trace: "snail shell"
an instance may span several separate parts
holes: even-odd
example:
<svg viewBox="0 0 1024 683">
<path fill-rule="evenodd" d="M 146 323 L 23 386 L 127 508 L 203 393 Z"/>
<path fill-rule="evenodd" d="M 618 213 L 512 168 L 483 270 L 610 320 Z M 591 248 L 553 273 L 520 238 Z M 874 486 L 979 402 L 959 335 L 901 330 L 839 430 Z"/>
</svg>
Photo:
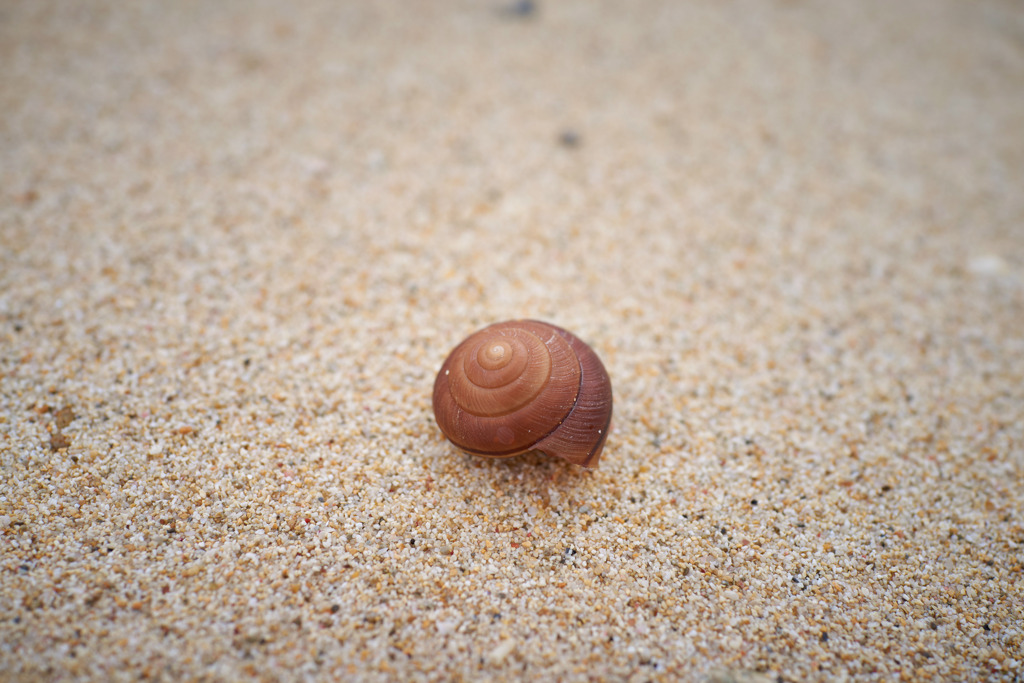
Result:
<svg viewBox="0 0 1024 683">
<path fill-rule="evenodd" d="M 610 379 L 598 356 L 582 341 L 564 329 L 540 321 L 520 320 L 497 323 L 476 332 L 456 347 L 442 365 L 434 385 L 433 406 L 437 423 L 444 434 L 454 445 L 469 453 L 492 458 L 511 457 L 534 449 L 585 467 L 596 467 L 608 433 L 612 411 L 612 395 Z"/>
</svg>

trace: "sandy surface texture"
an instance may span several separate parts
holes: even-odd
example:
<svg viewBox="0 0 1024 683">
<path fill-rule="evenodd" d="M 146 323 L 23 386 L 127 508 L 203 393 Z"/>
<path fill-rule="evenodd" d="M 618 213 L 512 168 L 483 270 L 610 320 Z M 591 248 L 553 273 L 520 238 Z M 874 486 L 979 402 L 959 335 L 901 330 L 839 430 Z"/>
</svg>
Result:
<svg viewBox="0 0 1024 683">
<path fill-rule="evenodd" d="M 1008 0 L 698 2 L 59 2 L 20 0 L 0 5 L 0 678 L 14 680 L 618 680 L 653 681 L 1022 680 L 1024 655 L 1024 5 Z M 466 456 L 447 444 L 434 422 L 430 393 L 439 364 L 462 338 L 490 322 L 524 316 L 572 330 L 601 356 L 614 383 L 615 417 L 599 470 L 587 471 L 536 453 L 500 462 Z"/>
</svg>

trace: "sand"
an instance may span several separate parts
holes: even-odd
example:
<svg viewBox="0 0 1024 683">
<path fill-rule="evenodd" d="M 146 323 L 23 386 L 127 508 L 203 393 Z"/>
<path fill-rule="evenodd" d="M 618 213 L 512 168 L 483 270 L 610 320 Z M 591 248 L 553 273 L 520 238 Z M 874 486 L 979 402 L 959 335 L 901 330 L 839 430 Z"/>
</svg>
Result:
<svg viewBox="0 0 1024 683">
<path fill-rule="evenodd" d="M 1024 661 L 1024 7 L 1010 0 L 873 2 L 537 2 L 367 2 L 71 3 L 22 1 L 0 6 L 0 679 L 14 680 L 618 680 L 653 681 L 1022 680 Z M 488 323 L 522 316 L 550 321 L 585 339 L 603 359 L 614 383 L 615 421 L 598 470 L 588 471 L 536 454 L 495 462 L 458 453 L 435 427 L 429 398 L 437 368 L 459 340 Z"/>
</svg>

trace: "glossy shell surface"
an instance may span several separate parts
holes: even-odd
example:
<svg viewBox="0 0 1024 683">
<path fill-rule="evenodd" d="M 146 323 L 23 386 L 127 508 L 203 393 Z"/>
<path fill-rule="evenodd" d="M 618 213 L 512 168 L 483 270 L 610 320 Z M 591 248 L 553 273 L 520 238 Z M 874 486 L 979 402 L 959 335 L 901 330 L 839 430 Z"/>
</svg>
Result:
<svg viewBox="0 0 1024 683">
<path fill-rule="evenodd" d="M 586 467 L 597 466 L 609 429 L 612 411 L 611 382 L 601 361 L 588 346 L 568 331 L 541 321 L 521 320 L 494 324 L 473 334 L 455 348 L 442 366 L 434 385 L 433 404 L 437 423 L 447 438 L 463 451 L 486 457 L 508 457 L 532 450 L 538 450 Z"/>
</svg>

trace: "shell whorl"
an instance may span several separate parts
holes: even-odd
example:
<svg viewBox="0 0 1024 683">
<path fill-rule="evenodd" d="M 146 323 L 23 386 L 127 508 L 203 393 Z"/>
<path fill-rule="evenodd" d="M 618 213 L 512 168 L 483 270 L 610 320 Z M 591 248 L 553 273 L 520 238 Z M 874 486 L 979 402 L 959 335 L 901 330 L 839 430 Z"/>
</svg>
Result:
<svg viewBox="0 0 1024 683">
<path fill-rule="evenodd" d="M 487 457 L 509 457 L 531 450 L 539 450 L 587 467 L 596 467 L 608 432 L 612 408 L 611 382 L 600 360 L 588 346 L 566 330 L 540 321 L 525 320 L 498 323 L 476 332 L 456 347 L 444 363 L 435 381 L 433 403 L 437 423 L 447 438 L 464 451 Z"/>
</svg>

